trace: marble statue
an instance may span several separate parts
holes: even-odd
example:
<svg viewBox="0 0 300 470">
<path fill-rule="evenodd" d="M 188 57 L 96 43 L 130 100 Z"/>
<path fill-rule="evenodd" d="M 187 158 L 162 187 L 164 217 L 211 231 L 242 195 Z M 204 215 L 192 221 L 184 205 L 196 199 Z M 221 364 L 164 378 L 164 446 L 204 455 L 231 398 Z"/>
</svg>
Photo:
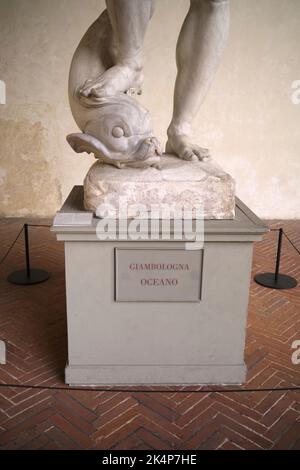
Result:
<svg viewBox="0 0 300 470">
<path fill-rule="evenodd" d="M 107 8 L 90 27 L 82 39 L 74 55 L 71 67 L 69 81 L 69 98 L 74 118 L 82 132 L 68 136 L 68 141 L 75 151 L 80 152 L 85 151 L 94 153 L 95 157 L 119 166 L 132 163 L 136 159 L 140 165 L 156 165 L 160 154 L 159 144 L 152 133 L 150 121 L 141 106 L 129 96 L 141 93 L 143 80 L 143 62 L 142 58 L 143 42 L 146 30 L 154 10 L 154 0 L 106 0 Z M 178 39 L 176 55 L 178 72 L 175 85 L 173 116 L 167 132 L 166 152 L 187 160 L 202 160 L 209 157 L 209 150 L 191 142 L 190 138 L 193 119 L 201 106 L 214 76 L 228 35 L 229 17 L 229 0 L 191 0 L 189 10 L 185 19 Z M 101 129 L 103 121 L 109 120 L 108 128 Z M 130 135 L 126 135 L 126 127 L 131 127 Z M 118 126 L 118 118 L 122 124 Z"/>
<path fill-rule="evenodd" d="M 74 118 L 81 131 L 67 136 L 67 140 L 75 151 L 93 153 L 97 160 L 91 167 L 84 180 L 84 207 L 98 215 L 97 208 L 106 203 L 117 205 L 120 196 L 125 197 L 130 204 L 142 204 L 150 211 L 151 204 L 163 205 L 173 203 L 194 209 L 196 204 L 202 204 L 204 218 L 234 218 L 235 188 L 233 179 L 211 160 L 209 151 L 190 140 L 193 119 L 201 106 L 214 76 L 227 38 L 229 22 L 229 0 L 190 0 L 190 6 L 179 36 L 176 54 L 178 72 L 175 85 L 173 115 L 167 131 L 168 138 L 163 156 L 158 140 L 153 133 L 149 114 L 137 100 L 137 95 L 141 94 L 143 82 L 143 40 L 154 9 L 154 0 L 106 0 L 106 9 L 85 33 L 74 54 L 69 75 L 69 101 Z"/>
</svg>

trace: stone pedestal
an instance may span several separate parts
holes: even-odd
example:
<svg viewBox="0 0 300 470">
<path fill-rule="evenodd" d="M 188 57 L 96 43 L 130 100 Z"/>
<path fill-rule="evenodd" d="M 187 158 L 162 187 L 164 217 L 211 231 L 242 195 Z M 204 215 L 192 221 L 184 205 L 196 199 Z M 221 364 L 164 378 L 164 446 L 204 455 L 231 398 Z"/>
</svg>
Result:
<svg viewBox="0 0 300 470">
<path fill-rule="evenodd" d="M 205 219 L 233 219 L 235 207 L 235 186 L 233 178 L 228 174 L 213 160 L 191 162 L 182 160 L 171 155 L 163 154 L 161 161 L 161 169 L 150 167 L 145 169 L 128 167 L 120 169 L 97 161 L 90 169 L 84 181 L 84 203 L 85 209 L 93 212 L 98 215 L 97 208 L 102 204 L 110 204 L 117 208 L 121 197 L 126 198 L 128 207 L 128 217 L 136 216 L 133 205 L 142 204 L 149 211 L 152 205 L 175 204 L 179 208 L 189 208 L 193 210 L 198 205 Z"/>
<path fill-rule="evenodd" d="M 116 239 L 101 241 L 96 234 L 98 219 L 94 217 L 90 225 L 53 225 L 52 230 L 65 245 L 66 288 L 68 328 L 68 361 L 65 378 L 67 384 L 236 384 L 244 382 L 246 375 L 244 355 L 246 324 L 253 242 L 260 239 L 268 229 L 242 202 L 236 199 L 235 220 L 210 220 L 204 222 L 204 247 L 194 251 L 194 264 L 184 255 L 186 247 L 185 240 L 176 241 L 171 233 L 168 239 L 151 241 L 123 241 Z M 183 271 L 180 275 L 188 287 L 178 292 L 177 298 L 172 298 L 172 286 L 168 285 L 168 291 L 159 288 L 155 297 L 155 282 L 151 279 L 151 292 L 143 283 L 144 295 L 136 289 L 148 275 L 148 268 L 153 279 L 175 278 L 179 266 L 189 264 L 186 278 Z M 61 210 L 67 214 L 79 214 L 83 209 L 83 187 L 75 187 Z M 133 273 L 130 266 L 142 264 L 148 266 L 146 274 L 141 272 Z"/>
</svg>

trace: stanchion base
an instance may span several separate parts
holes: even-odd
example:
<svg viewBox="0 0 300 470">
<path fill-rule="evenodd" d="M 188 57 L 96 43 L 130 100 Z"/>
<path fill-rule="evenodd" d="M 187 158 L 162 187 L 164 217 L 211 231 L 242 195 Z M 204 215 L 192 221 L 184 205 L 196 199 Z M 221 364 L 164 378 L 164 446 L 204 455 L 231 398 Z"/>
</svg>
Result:
<svg viewBox="0 0 300 470">
<path fill-rule="evenodd" d="M 275 273 L 260 273 L 262 274 L 257 274 L 254 278 L 255 282 L 265 287 L 276 289 L 289 289 L 293 288 L 297 286 L 297 280 L 294 278 L 290 276 L 282 274 L 278 274 L 277 280 L 275 280 Z"/>
<path fill-rule="evenodd" d="M 31 285 L 43 282 L 49 279 L 50 275 L 48 272 L 40 269 L 31 269 L 30 272 L 30 276 L 27 276 L 27 272 L 26 270 L 22 270 L 16 271 L 10 274 L 7 278 L 8 281 L 14 284 L 21 285 Z"/>
</svg>

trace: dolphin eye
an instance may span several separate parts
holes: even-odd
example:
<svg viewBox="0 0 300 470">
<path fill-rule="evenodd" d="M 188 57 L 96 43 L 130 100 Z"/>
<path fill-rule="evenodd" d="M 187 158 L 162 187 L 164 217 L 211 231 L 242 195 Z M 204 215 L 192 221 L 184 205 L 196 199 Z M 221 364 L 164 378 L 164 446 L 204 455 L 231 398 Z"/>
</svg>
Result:
<svg viewBox="0 0 300 470">
<path fill-rule="evenodd" d="M 123 137 L 125 133 L 124 134 L 124 129 L 121 127 L 117 126 L 112 129 L 112 135 L 117 138 Z"/>
</svg>

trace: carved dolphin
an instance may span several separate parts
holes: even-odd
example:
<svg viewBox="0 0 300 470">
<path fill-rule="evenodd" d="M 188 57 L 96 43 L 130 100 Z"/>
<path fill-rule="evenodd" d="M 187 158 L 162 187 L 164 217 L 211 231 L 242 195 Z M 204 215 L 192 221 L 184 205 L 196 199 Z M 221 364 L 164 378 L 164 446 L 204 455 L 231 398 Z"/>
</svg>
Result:
<svg viewBox="0 0 300 470">
<path fill-rule="evenodd" d="M 125 165 L 138 166 L 159 166 L 161 150 L 158 140 L 153 136 L 149 112 L 130 96 L 123 93 L 111 96 L 97 97 L 91 96 L 87 97 L 80 95 L 80 90 L 86 81 L 101 75 L 114 64 L 111 26 L 106 10 L 101 15 L 91 26 L 83 37 L 76 50 L 71 65 L 69 79 L 69 100 L 73 116 L 82 133 L 74 133 L 67 136 L 67 140 L 73 149 L 78 153 L 83 152 L 93 153 L 95 157 L 106 163 L 121 167 Z"/>
</svg>

